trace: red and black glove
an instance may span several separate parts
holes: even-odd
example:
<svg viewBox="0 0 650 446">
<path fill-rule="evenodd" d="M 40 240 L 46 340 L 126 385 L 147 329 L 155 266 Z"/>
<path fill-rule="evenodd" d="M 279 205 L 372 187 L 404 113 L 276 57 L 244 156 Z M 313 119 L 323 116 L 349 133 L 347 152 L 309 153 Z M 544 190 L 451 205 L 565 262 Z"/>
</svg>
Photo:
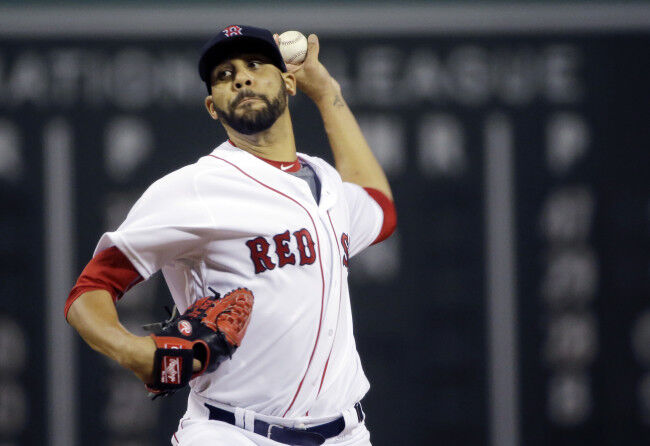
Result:
<svg viewBox="0 0 650 446">
<path fill-rule="evenodd" d="M 154 358 L 154 382 L 145 386 L 153 397 L 168 395 L 187 385 L 192 378 L 214 371 L 222 361 L 230 358 L 241 343 L 246 331 L 251 315 L 254 299 L 252 292 L 244 288 L 239 288 L 231 291 L 221 298 L 218 293 L 210 297 L 204 297 L 193 304 L 180 316 L 172 314 L 169 320 L 158 324 L 150 324 L 147 328 L 156 331 L 151 335 L 157 346 Z M 199 360 L 202 365 L 201 371 L 193 372 L 193 359 Z"/>
</svg>

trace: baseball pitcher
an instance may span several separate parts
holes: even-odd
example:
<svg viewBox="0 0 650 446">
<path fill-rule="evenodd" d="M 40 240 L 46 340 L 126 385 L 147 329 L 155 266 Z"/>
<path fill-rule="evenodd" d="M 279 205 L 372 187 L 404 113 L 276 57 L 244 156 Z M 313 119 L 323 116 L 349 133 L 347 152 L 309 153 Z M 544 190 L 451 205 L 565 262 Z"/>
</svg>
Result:
<svg viewBox="0 0 650 446">
<path fill-rule="evenodd" d="M 153 183 L 134 205 L 118 229 L 104 234 L 65 303 L 65 317 L 91 347 L 133 371 L 153 396 L 166 395 L 189 384 L 191 389 L 186 410 L 171 441 L 173 445 L 370 445 L 370 435 L 365 426 L 361 401 L 369 387 L 355 346 L 347 276 L 351 258 L 370 245 L 386 239 L 396 228 L 396 215 L 389 184 L 343 98 L 339 86 L 319 60 L 318 36 L 309 35 L 306 59 L 298 65 L 284 64 L 275 36 L 265 29 L 231 24 L 205 44 L 199 62 L 199 74 L 207 89 L 205 106 L 210 116 L 222 124 L 229 138 L 193 164 L 178 169 Z M 151 336 L 137 337 L 121 326 L 114 303 L 132 287 L 161 269 L 179 313 L 154 327 Z M 297 152 L 288 102 L 301 89 L 319 109 L 335 160 L 335 167 L 316 157 Z"/>
</svg>

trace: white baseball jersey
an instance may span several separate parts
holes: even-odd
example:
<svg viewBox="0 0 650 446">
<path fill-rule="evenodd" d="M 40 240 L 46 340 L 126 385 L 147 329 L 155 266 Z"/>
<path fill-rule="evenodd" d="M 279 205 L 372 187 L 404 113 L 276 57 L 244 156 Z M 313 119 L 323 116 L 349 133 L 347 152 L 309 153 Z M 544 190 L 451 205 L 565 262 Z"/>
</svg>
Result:
<svg viewBox="0 0 650 446">
<path fill-rule="evenodd" d="M 349 259 L 373 242 L 379 234 L 383 219 L 382 209 L 361 186 L 343 182 L 335 169 L 323 160 L 298 153 L 298 157 L 313 168 L 321 183 L 320 204 L 316 202 L 306 182 L 273 166 L 225 141 L 209 155 L 158 180 L 142 195 L 118 230 L 103 234 L 95 252 L 117 245 L 145 280 L 161 268 L 176 305 L 181 312 L 199 298 L 211 295 L 208 286 L 223 294 L 238 287 L 250 288 L 255 298 L 251 319 L 243 342 L 230 360 L 224 361 L 214 373 L 205 374 L 191 381 L 192 390 L 205 399 L 247 409 L 266 415 L 284 417 L 327 417 L 349 408 L 362 398 L 369 388 L 355 345 L 347 279 Z"/>
</svg>

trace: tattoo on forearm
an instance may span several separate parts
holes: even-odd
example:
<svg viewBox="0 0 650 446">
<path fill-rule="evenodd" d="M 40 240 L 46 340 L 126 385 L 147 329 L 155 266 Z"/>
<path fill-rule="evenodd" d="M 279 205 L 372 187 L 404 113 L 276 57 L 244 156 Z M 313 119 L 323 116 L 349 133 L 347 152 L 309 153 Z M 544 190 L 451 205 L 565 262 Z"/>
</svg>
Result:
<svg viewBox="0 0 650 446">
<path fill-rule="evenodd" d="M 338 107 L 342 107 L 345 105 L 340 95 L 336 95 L 333 102 L 333 106 Z"/>
</svg>

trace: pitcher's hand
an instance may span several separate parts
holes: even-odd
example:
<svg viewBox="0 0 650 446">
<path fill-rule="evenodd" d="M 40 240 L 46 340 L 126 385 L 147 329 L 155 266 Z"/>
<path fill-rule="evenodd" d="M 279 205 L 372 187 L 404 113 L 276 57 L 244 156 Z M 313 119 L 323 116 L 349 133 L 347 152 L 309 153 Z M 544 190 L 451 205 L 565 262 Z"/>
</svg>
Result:
<svg viewBox="0 0 650 446">
<path fill-rule="evenodd" d="M 317 104 L 321 101 L 326 100 L 340 94 L 340 87 L 338 83 L 329 73 L 322 63 L 318 60 L 319 50 L 319 42 L 318 37 L 314 34 L 310 34 L 308 38 L 308 47 L 307 54 L 304 61 L 299 64 L 294 64 L 286 63 L 288 72 L 293 73 L 296 78 L 298 88 L 302 91 L 313 101 Z M 277 45 L 278 39 L 278 34 L 273 35 Z"/>
</svg>

